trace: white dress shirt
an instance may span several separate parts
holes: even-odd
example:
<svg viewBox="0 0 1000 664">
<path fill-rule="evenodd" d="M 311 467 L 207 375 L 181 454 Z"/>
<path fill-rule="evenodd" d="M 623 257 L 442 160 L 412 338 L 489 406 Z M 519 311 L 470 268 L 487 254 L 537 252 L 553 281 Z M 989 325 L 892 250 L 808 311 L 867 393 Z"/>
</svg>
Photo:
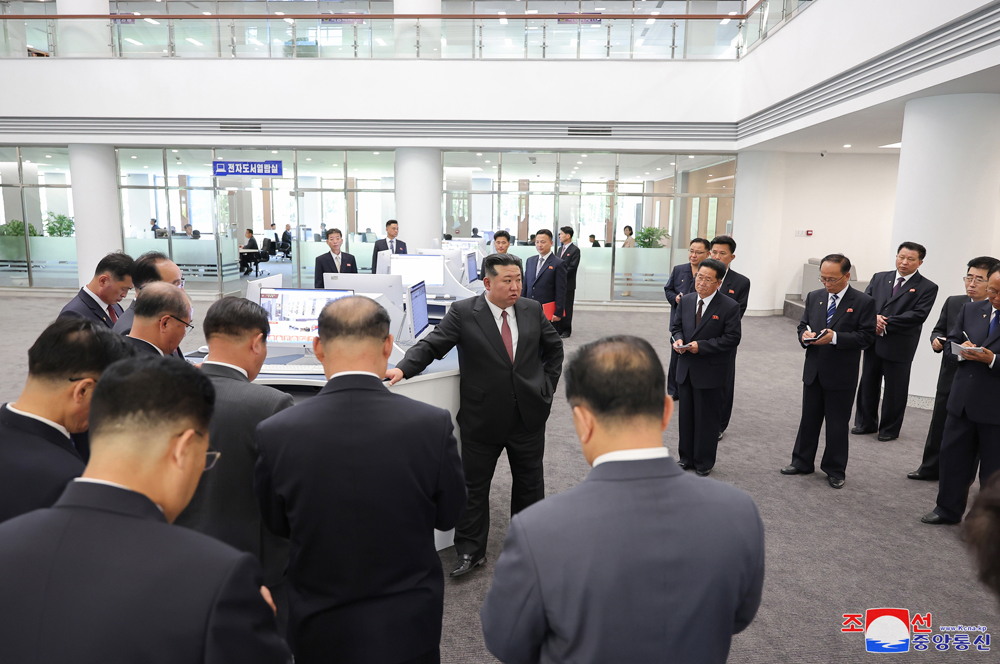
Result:
<svg viewBox="0 0 1000 664">
<path fill-rule="evenodd" d="M 331 249 L 330 253 L 334 260 L 338 271 L 339 273 L 341 269 L 341 254 L 339 253 L 335 254 Z"/>
<path fill-rule="evenodd" d="M 718 292 L 718 289 L 706 298 L 702 298 L 699 294 L 698 301 L 702 301 L 704 302 L 702 310 L 703 316 L 709 305 Z M 697 301 L 694 305 L 697 307 Z M 697 308 L 694 310 L 697 312 Z"/>
<path fill-rule="evenodd" d="M 215 365 L 226 367 L 237 371 L 249 379 L 248 373 L 245 369 L 236 365 L 231 364 L 223 362 L 212 360 L 205 360 L 201 363 L 204 365 L 206 364 Z"/>
<path fill-rule="evenodd" d="M 502 337 L 502 330 L 503 320 L 501 315 L 503 311 L 507 311 L 507 320 L 511 333 L 514 358 L 516 359 L 516 355 L 518 342 L 518 328 L 516 322 L 516 318 L 513 306 L 502 309 L 491 302 L 488 297 L 485 299 L 495 320 Z"/>
<path fill-rule="evenodd" d="M 72 438 L 70 432 L 63 426 L 53 421 L 35 414 L 18 410 L 9 403 L 5 405 L 9 411 L 15 414 L 41 422 L 55 429 L 64 435 L 68 439 Z"/>
<path fill-rule="evenodd" d="M 843 300 L 844 295 L 846 291 L 849 287 L 849 283 L 838 293 L 834 294 L 836 298 L 835 303 L 835 313 L 838 308 Z M 833 335 L 833 338 L 830 345 L 837 345 L 837 335 L 836 331 L 831 331 Z M 827 304 L 827 312 L 830 304 Z"/>
<path fill-rule="evenodd" d="M 592 466 L 595 468 L 602 463 L 607 462 L 623 461 L 644 460 L 669 457 L 668 448 L 663 447 L 640 448 L 615 451 L 603 454 L 594 459 Z"/>
<path fill-rule="evenodd" d="M 381 381 L 385 377 L 380 377 L 374 373 L 365 371 L 344 371 L 336 373 L 329 377 L 331 379 L 343 376 L 356 375 L 361 375 L 370 376 L 375 378 Z"/>
<path fill-rule="evenodd" d="M 83 289 L 98 305 L 100 309 L 106 313 L 108 309 L 109 305 L 105 302 L 98 296 L 90 290 L 88 286 L 84 285 Z"/>
</svg>

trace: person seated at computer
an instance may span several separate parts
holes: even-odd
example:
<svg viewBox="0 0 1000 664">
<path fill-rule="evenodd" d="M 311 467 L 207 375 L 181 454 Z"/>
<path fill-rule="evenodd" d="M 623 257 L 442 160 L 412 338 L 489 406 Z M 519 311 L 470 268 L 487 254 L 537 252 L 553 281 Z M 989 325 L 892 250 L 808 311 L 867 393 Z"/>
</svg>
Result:
<svg viewBox="0 0 1000 664">
<path fill-rule="evenodd" d="M 471 237 L 474 238 L 480 238 L 479 230 L 476 226 L 472 228 L 472 233 Z"/>
<path fill-rule="evenodd" d="M 257 257 L 257 253 L 240 252 L 240 266 L 244 276 L 249 275 L 251 271 L 251 261 L 256 261 Z M 253 235 L 253 230 L 248 227 L 245 231 L 245 236 L 247 240 L 245 245 L 239 245 L 239 249 L 244 250 L 249 250 L 258 251 L 258 246 L 256 240 Z"/>
<path fill-rule="evenodd" d="M 193 316 L 190 300 L 184 290 L 165 282 L 154 282 L 145 286 L 135 304 L 133 326 L 126 340 L 141 354 L 156 354 L 165 356 L 174 354 L 189 329 L 193 327 L 191 320 Z"/>
<path fill-rule="evenodd" d="M 188 238 L 192 238 L 193 236 L 193 228 L 191 224 L 184 224 L 183 229 L 184 229 L 184 233 Z"/>
<path fill-rule="evenodd" d="M 327 231 L 326 242 L 330 249 L 329 253 L 324 253 L 315 258 L 315 270 L 314 289 L 324 289 L 324 274 L 333 273 L 354 274 L 358 273 L 356 258 L 351 254 L 341 251 L 343 240 L 342 232 L 337 227 Z"/>
</svg>

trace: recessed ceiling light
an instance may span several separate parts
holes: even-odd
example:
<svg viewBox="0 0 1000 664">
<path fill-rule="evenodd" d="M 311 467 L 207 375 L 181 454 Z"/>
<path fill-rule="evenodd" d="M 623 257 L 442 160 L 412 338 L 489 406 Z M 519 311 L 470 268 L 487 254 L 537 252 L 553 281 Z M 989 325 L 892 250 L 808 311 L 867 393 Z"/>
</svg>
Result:
<svg viewBox="0 0 1000 664">
<path fill-rule="evenodd" d="M 843 147 L 846 148 L 850 148 L 852 147 L 851 144 L 844 144 Z"/>
<path fill-rule="evenodd" d="M 137 159 L 137 156 L 134 155 L 130 157 L 133 159 Z"/>
<path fill-rule="evenodd" d="M 179 151 L 175 149 L 174 149 L 170 151 L 173 153 L 177 153 Z"/>
<path fill-rule="evenodd" d="M 490 160 L 485 160 L 484 164 L 485 163 L 487 163 L 487 164 L 491 163 Z"/>
<path fill-rule="evenodd" d="M 581 157 L 586 158 L 587 156 L 586 154 L 582 154 Z"/>
<path fill-rule="evenodd" d="M 581 164 L 583 163 L 582 161 L 578 161 L 577 164 Z"/>
<path fill-rule="evenodd" d="M 657 171 L 659 171 L 662 169 L 660 168 L 656 168 Z"/>
<path fill-rule="evenodd" d="M 306 161 L 310 161 L 313 159 L 309 158 L 306 158 Z"/>
<path fill-rule="evenodd" d="M 696 157 L 692 156 L 687 157 L 690 159 L 694 159 Z"/>
<path fill-rule="evenodd" d="M 476 156 L 482 156 L 483 153 L 476 153 Z"/>
<path fill-rule="evenodd" d="M 650 175 L 650 174 L 649 172 L 645 172 L 645 175 Z"/>
<path fill-rule="evenodd" d="M 675 162 L 670 162 L 670 165 L 673 166 L 675 165 Z"/>
<path fill-rule="evenodd" d="M 148 166 L 143 166 L 144 169 L 148 169 Z"/>
<path fill-rule="evenodd" d="M 377 152 L 373 152 L 373 155 L 378 155 L 381 153 Z"/>
<path fill-rule="evenodd" d="M 708 174 L 708 177 L 713 177 L 713 176 L 712 174 Z"/>
<path fill-rule="evenodd" d="M 271 153 L 274 154 L 278 154 L 278 151 L 276 150 L 272 150 Z"/>
<path fill-rule="evenodd" d="M 50 155 L 45 155 L 45 158 L 52 158 L 52 156 Z"/>
</svg>

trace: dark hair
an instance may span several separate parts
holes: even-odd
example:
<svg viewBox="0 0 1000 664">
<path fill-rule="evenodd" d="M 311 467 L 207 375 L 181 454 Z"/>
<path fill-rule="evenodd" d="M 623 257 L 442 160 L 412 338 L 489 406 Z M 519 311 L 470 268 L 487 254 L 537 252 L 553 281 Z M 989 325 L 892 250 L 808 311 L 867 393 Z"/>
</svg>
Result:
<svg viewBox="0 0 1000 664">
<path fill-rule="evenodd" d="M 990 269 L 988 273 L 987 278 L 988 279 L 995 273 L 997 273 L 1000 269 L 1000 262 L 999 262 L 991 268 Z"/>
<path fill-rule="evenodd" d="M 343 238 L 343 234 L 340 229 L 334 228 L 326 230 L 326 238 L 324 239 L 329 239 L 329 236 L 334 233 L 342 236 Z"/>
<path fill-rule="evenodd" d="M 509 232 L 502 230 L 500 230 L 495 232 L 493 237 L 494 243 L 497 238 L 506 238 L 509 244 L 511 242 L 511 238 Z"/>
<path fill-rule="evenodd" d="M 706 267 L 716 272 L 716 278 L 721 280 L 724 277 L 727 270 L 726 265 L 721 261 L 716 259 L 708 258 L 699 263 L 698 268 Z"/>
<path fill-rule="evenodd" d="M 650 417 L 659 419 L 663 416 L 666 394 L 666 379 L 661 361 L 650 343 L 644 339 L 628 335 L 617 335 L 600 339 L 583 346 L 574 354 L 565 371 L 566 397 L 572 406 L 585 405 L 600 418 L 616 418 Z"/>
<path fill-rule="evenodd" d="M 251 233 L 249 234 L 253 235 L 253 231 L 252 228 L 246 228 L 245 231 L 246 232 Z"/>
<path fill-rule="evenodd" d="M 443 236 L 443 239 L 449 241 L 453 239 L 452 235 L 450 234 L 445 233 Z"/>
<path fill-rule="evenodd" d="M 589 237 L 589 239 L 596 239 L 596 235 L 594 234 L 590 234 Z"/>
<path fill-rule="evenodd" d="M 535 238 L 539 235 L 544 235 L 548 236 L 551 241 L 553 239 L 553 235 L 551 231 L 543 228 L 543 229 L 538 230 L 535 234 Z"/>
<path fill-rule="evenodd" d="M 155 288 L 147 287 L 135 301 L 133 310 L 135 318 L 154 319 L 168 314 L 184 318 L 190 315 L 189 302 L 183 290 L 170 285 L 170 288 Z"/>
<path fill-rule="evenodd" d="M 689 247 L 695 243 L 702 243 L 706 250 L 711 250 L 711 245 L 708 239 L 697 237 L 690 241 Z"/>
<path fill-rule="evenodd" d="M 962 534 L 963 538 L 975 557 L 979 580 L 987 586 L 995 593 L 1000 595 L 1000 473 L 994 473 L 985 486 L 979 493 L 964 523 Z"/>
<path fill-rule="evenodd" d="M 711 245 L 724 244 L 728 246 L 731 253 L 735 254 L 737 245 L 735 241 L 731 236 L 727 235 L 719 235 L 711 240 Z"/>
<path fill-rule="evenodd" d="M 151 251 L 143 254 L 134 262 L 132 273 L 133 287 L 137 290 L 149 283 L 163 281 L 156 266 L 159 261 L 169 260 L 167 255 L 157 251 Z"/>
<path fill-rule="evenodd" d="M 272 221 L 269 225 L 273 227 L 276 226 L 275 222 Z"/>
<path fill-rule="evenodd" d="M 967 264 L 967 268 L 973 268 L 986 270 L 989 272 L 999 261 L 995 258 L 988 256 L 981 256 L 971 259 Z"/>
<path fill-rule="evenodd" d="M 207 430 L 215 401 L 215 391 L 211 381 L 205 374 L 188 363 L 172 357 L 154 357 L 146 355 L 116 362 L 107 368 L 95 388 L 90 407 L 89 426 L 92 441 L 113 427 L 123 432 L 172 426 L 179 422 L 191 422 L 196 429 Z M 143 445 L 144 437 L 134 436 L 134 445 Z"/>
<path fill-rule="evenodd" d="M 473 227 L 472 230 L 473 233 L 478 233 L 479 229 L 477 227 Z"/>
<path fill-rule="evenodd" d="M 372 339 L 382 342 L 389 336 L 391 319 L 387 311 L 375 301 L 363 296 L 351 296 L 337 299 L 325 305 L 318 318 L 318 335 L 322 343 L 345 337 L 352 337 L 356 339 Z"/>
<path fill-rule="evenodd" d="M 183 228 L 192 228 L 192 225 L 189 223 L 183 225 Z M 151 252 L 146 252 L 149 253 L 153 253 Z"/>
<path fill-rule="evenodd" d="M 484 258 L 482 263 L 483 275 L 492 278 L 496 278 L 498 274 L 497 268 L 500 266 L 517 266 L 523 273 L 523 269 L 521 259 L 513 254 L 506 254 L 494 253 Z"/>
<path fill-rule="evenodd" d="M 625 228 L 626 229 L 627 229 L 634 234 L 634 231 L 631 225 L 625 225 L 623 228 L 623 232 Z"/>
<path fill-rule="evenodd" d="M 920 260 L 923 261 L 926 255 L 926 249 L 923 245 L 913 242 L 906 241 L 900 244 L 897 250 L 897 254 L 900 250 L 905 249 L 917 252 Z"/>
<path fill-rule="evenodd" d="M 564 226 L 560 228 L 560 231 L 568 235 L 572 238 L 574 234 L 574 229 L 570 226 Z"/>
<path fill-rule="evenodd" d="M 837 253 L 835 254 L 830 254 L 823 257 L 820 262 L 820 266 L 826 262 L 831 262 L 840 266 L 841 275 L 847 274 L 850 270 L 852 265 L 850 260 L 842 254 Z"/>
<path fill-rule="evenodd" d="M 114 252 L 107 254 L 98 264 L 94 276 L 98 276 L 104 274 L 109 274 L 115 281 L 121 281 L 131 276 L 134 264 L 134 260 L 129 255 L 122 252 Z"/>
<path fill-rule="evenodd" d="M 269 335 L 270 331 L 267 313 L 260 305 L 244 298 L 229 296 L 221 299 L 212 304 L 207 313 L 202 326 L 206 340 L 210 340 L 214 335 L 222 335 L 236 338 L 240 338 L 250 334 L 263 333 L 265 338 Z"/>
<path fill-rule="evenodd" d="M 28 372 L 31 377 L 52 380 L 80 377 L 90 374 L 100 374 L 115 361 L 135 355 L 132 347 L 118 334 L 106 327 L 88 319 L 67 316 L 58 318 L 44 330 L 28 351 Z"/>
<path fill-rule="evenodd" d="M 394 219 L 391 219 L 386 222 L 385 226 L 387 229 L 390 225 L 394 224 L 398 225 L 398 221 Z"/>
</svg>

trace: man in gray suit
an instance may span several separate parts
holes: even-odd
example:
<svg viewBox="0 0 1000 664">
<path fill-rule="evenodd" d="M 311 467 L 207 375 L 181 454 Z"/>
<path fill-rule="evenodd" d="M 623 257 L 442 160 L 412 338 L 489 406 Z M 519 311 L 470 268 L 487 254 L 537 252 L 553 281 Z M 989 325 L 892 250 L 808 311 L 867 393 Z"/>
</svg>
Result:
<svg viewBox="0 0 1000 664">
<path fill-rule="evenodd" d="M 673 401 L 666 394 L 663 366 L 649 342 L 632 336 L 613 336 L 585 345 L 576 354 L 565 373 L 566 393 L 585 458 L 594 468 L 583 483 L 566 492 L 546 498 L 514 516 L 481 615 L 486 647 L 504 663 L 564 662 L 585 663 L 663 661 L 721 663 L 727 660 L 732 635 L 749 626 L 760 605 L 764 571 L 764 528 L 753 499 L 739 489 L 717 481 L 684 473 L 663 446 L 662 435 L 672 415 Z"/>
<path fill-rule="evenodd" d="M 279 631 L 283 634 L 287 615 L 287 599 L 284 576 L 288 561 L 288 541 L 273 534 L 262 524 L 258 503 L 253 492 L 254 467 L 259 455 L 254 441 L 257 424 L 294 404 L 292 396 L 270 387 L 250 383 L 258 374 L 267 356 L 266 338 L 269 331 L 268 315 L 258 304 L 241 298 L 227 297 L 212 304 L 202 325 L 210 351 L 200 367 L 213 383 L 216 395 L 215 409 L 209 432 L 213 447 L 222 453 L 219 463 L 211 472 L 203 475 L 193 498 L 175 522 L 220 540 L 242 551 L 254 554 L 263 566 L 265 585 L 269 588 L 278 608 Z"/>
</svg>

